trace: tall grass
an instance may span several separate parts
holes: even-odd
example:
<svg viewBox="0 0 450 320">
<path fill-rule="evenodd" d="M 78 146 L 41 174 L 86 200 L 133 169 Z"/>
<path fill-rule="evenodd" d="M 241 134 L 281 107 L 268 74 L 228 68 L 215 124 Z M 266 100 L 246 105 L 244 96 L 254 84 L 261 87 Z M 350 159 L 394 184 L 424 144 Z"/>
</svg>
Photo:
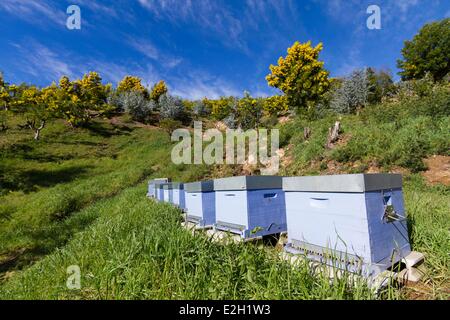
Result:
<svg viewBox="0 0 450 320">
<path fill-rule="evenodd" d="M 71 215 L 101 199 L 113 196 L 122 190 L 135 185 L 153 175 L 162 175 L 189 180 L 206 174 L 206 167 L 198 166 L 189 171 L 173 164 L 170 160 L 171 143 L 167 134 L 159 130 L 119 126 L 115 126 L 100 120 L 87 129 L 69 130 L 61 123 L 56 123 L 50 126 L 40 142 L 31 141 L 25 133 L 13 130 L 7 133 L 10 137 L 0 146 L 2 162 L 0 173 L 1 177 L 0 212 L 0 273 L 20 268 L 66 243 L 74 232 L 81 230 L 92 222 L 93 216 L 83 220 L 69 219 Z M 16 153 L 16 149 L 23 150 Z"/>
<path fill-rule="evenodd" d="M 280 258 L 276 251 L 262 250 L 251 244 L 235 244 L 223 245 L 212 242 L 205 236 L 194 236 L 180 226 L 181 212 L 166 204 L 159 204 L 144 198 L 145 186 L 131 188 L 114 198 L 103 200 L 77 214 L 78 217 L 88 217 L 99 214 L 99 219 L 84 231 L 77 234 L 67 246 L 55 252 L 0 287 L 0 299 L 25 299 L 330 299 L 373 299 L 373 293 L 364 286 L 352 287 L 346 278 L 332 282 L 325 276 L 315 275 L 306 262 L 294 268 Z M 79 265 L 81 270 L 81 290 L 70 291 L 66 286 L 67 275 L 66 268 L 71 265 Z"/>
</svg>

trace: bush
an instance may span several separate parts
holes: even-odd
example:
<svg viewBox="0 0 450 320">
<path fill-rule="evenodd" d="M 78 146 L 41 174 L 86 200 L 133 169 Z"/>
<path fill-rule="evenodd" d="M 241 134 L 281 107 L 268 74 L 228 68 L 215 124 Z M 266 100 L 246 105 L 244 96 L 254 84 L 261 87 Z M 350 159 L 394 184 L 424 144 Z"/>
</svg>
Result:
<svg viewBox="0 0 450 320">
<path fill-rule="evenodd" d="M 256 99 L 252 98 L 248 92 L 245 92 L 244 97 L 240 99 L 237 105 L 237 119 L 240 127 L 245 130 L 250 129 L 256 128 L 260 123 L 261 118 L 263 113 L 262 102 L 260 99 Z"/>
<path fill-rule="evenodd" d="M 134 91 L 130 91 L 122 94 L 118 97 L 120 101 L 119 104 L 124 107 L 122 108 L 131 115 L 134 120 L 146 123 L 150 120 L 152 113 L 157 107 L 153 100 L 147 100 L 142 93 Z"/>
<path fill-rule="evenodd" d="M 356 70 L 351 73 L 351 75 L 344 79 L 340 87 L 336 89 L 333 95 L 330 103 L 330 107 L 337 112 L 342 113 L 352 113 L 360 109 L 366 105 L 369 91 L 367 75 L 366 70 Z"/>
<path fill-rule="evenodd" d="M 287 96 L 289 107 L 296 109 L 308 107 L 321 99 L 324 93 L 328 90 L 330 85 L 329 72 L 323 68 L 325 62 L 319 61 L 319 54 L 323 47 L 321 42 L 316 47 L 312 47 L 310 41 L 301 45 L 297 40 L 292 47 L 288 48 L 286 57 L 279 57 L 277 66 L 271 65 L 270 68 L 271 73 L 266 78 L 269 85 L 280 90 Z"/>
<path fill-rule="evenodd" d="M 289 111 L 289 109 L 286 96 L 282 96 L 276 95 L 263 99 L 263 109 L 266 114 L 279 116 L 284 115 Z"/>
<path fill-rule="evenodd" d="M 199 117 L 203 117 L 207 116 L 211 114 L 211 111 L 206 105 L 203 101 L 195 101 L 193 104 L 193 106 L 192 111 L 195 116 L 199 118 Z"/>
<path fill-rule="evenodd" d="M 182 122 L 180 121 L 167 118 L 168 119 L 164 119 L 160 120 L 160 127 L 170 135 L 173 131 L 177 129 L 182 127 Z"/>
<path fill-rule="evenodd" d="M 238 126 L 238 122 L 234 113 L 230 113 L 227 117 L 222 120 L 222 121 L 228 128 L 232 129 L 236 129 Z"/>
<path fill-rule="evenodd" d="M 160 114 L 160 118 L 162 119 L 183 120 L 184 116 L 186 115 L 183 103 L 181 99 L 172 96 L 167 94 L 163 94 L 159 99 Z"/>
<path fill-rule="evenodd" d="M 233 97 L 221 97 L 220 99 L 216 100 L 212 100 L 204 99 L 203 101 L 207 107 L 211 110 L 211 116 L 216 120 L 220 120 L 224 119 L 230 115 L 237 107 L 237 99 Z"/>
<path fill-rule="evenodd" d="M 125 112 L 125 108 L 123 104 L 123 99 L 121 99 L 121 95 L 116 92 L 110 92 L 107 98 L 107 104 L 114 108 L 116 112 L 122 113 Z"/>
<path fill-rule="evenodd" d="M 399 73 L 402 77 L 402 80 L 419 79 L 425 76 L 426 73 L 430 73 L 435 81 L 442 80 L 450 71 L 450 65 L 449 61 L 450 51 L 450 17 L 439 21 L 426 24 L 411 41 L 406 41 L 402 51 L 403 59 L 397 61 L 397 66 L 403 70 Z"/>
</svg>

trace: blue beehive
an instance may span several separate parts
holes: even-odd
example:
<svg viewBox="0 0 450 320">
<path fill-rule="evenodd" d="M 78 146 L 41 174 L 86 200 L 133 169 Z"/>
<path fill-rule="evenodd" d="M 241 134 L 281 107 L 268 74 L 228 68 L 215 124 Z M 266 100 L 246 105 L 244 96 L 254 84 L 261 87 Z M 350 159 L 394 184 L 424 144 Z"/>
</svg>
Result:
<svg viewBox="0 0 450 320">
<path fill-rule="evenodd" d="M 155 183 L 156 195 L 156 199 L 159 201 L 164 201 L 164 185 L 167 183 L 160 182 L 159 183 Z"/>
<path fill-rule="evenodd" d="M 345 175 L 307 177 L 291 177 L 283 179 L 283 189 L 286 194 L 286 207 L 288 230 L 288 243 L 286 247 L 286 251 L 307 253 L 310 257 L 322 260 L 324 255 L 333 255 L 332 260 L 343 261 L 349 270 L 362 271 L 367 275 L 375 275 L 386 269 L 411 252 L 405 215 L 402 188 L 402 175 L 390 174 L 351 174 Z M 324 261 L 330 261 L 328 256 Z"/>
<path fill-rule="evenodd" d="M 155 186 L 158 185 L 161 183 L 165 183 L 169 182 L 170 179 L 166 178 L 158 178 L 156 179 L 150 180 L 148 184 L 148 191 L 147 195 L 148 197 L 157 198 L 157 192 L 158 188 Z"/>
<path fill-rule="evenodd" d="M 242 238 L 251 238 L 269 235 L 278 234 L 286 231 L 285 197 L 282 188 L 282 177 L 274 176 L 241 176 L 214 180 L 214 189 L 216 193 L 216 218 L 215 229 L 229 231 L 241 235 Z"/>
<path fill-rule="evenodd" d="M 215 199 L 213 187 L 213 181 L 208 181 L 188 183 L 184 185 L 185 195 L 185 203 L 187 215 L 187 221 L 194 223 L 201 227 L 211 227 L 215 222 Z"/>
<path fill-rule="evenodd" d="M 172 183 L 169 182 L 162 185 L 163 189 L 163 201 L 170 203 L 173 203 L 173 194 Z"/>
<path fill-rule="evenodd" d="M 172 182 L 173 200 L 173 204 L 179 207 L 180 209 L 185 210 L 186 206 L 185 205 L 185 195 L 184 184 L 182 183 L 174 182 L 173 184 Z"/>
</svg>

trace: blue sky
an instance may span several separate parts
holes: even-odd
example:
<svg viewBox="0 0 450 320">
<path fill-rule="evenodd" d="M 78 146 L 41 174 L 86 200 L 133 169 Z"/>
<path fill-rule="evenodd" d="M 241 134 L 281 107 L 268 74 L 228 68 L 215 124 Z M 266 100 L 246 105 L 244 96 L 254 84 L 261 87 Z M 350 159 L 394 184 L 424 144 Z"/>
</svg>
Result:
<svg viewBox="0 0 450 320">
<path fill-rule="evenodd" d="M 320 56 L 333 76 L 343 76 L 355 68 L 369 66 L 391 70 L 397 79 L 396 59 L 400 58 L 400 52 L 404 40 L 411 39 L 423 24 L 450 16 L 450 0 L 400 0 L 392 1 L 360 0 L 139 0 L 0 0 L 0 68 L 8 82 L 26 82 L 45 86 L 64 75 L 76 78 L 89 71 L 99 71 L 105 82 L 115 83 L 128 74 L 140 76 L 149 87 L 162 78 L 167 82 L 172 93 L 183 97 L 195 99 L 206 96 L 213 98 L 223 95 L 241 95 L 245 89 L 257 97 L 273 94 L 277 91 L 268 87 L 265 79 L 270 63 L 275 64 L 279 56 L 285 55 L 287 47 L 297 41 L 304 42 L 311 40 L 314 45 L 322 41 L 325 47 Z M 67 30 L 66 25 L 66 9 L 71 3 L 81 7 L 82 30 Z M 381 30 L 370 30 L 366 27 L 367 7 L 373 3 L 381 8 Z"/>
</svg>

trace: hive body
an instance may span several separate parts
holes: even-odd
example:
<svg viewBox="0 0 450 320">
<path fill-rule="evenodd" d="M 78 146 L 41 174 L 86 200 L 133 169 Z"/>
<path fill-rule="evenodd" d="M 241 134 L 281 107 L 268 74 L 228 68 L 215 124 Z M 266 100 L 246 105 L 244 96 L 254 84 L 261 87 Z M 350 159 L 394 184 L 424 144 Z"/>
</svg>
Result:
<svg viewBox="0 0 450 320">
<path fill-rule="evenodd" d="M 203 182 L 185 183 L 185 203 L 187 215 L 187 220 L 192 223 L 194 223 L 200 227 L 212 227 L 216 220 L 215 207 L 215 194 L 213 188 L 213 181 L 205 181 Z"/>
<path fill-rule="evenodd" d="M 173 204 L 179 207 L 180 209 L 185 210 L 186 207 L 185 202 L 185 195 L 184 184 L 182 183 L 174 183 L 172 184 L 173 198 Z"/>
<path fill-rule="evenodd" d="M 234 177 L 214 180 L 214 189 L 216 193 L 216 221 L 214 229 L 228 231 L 238 234 L 243 238 L 252 238 L 281 233 L 286 231 L 286 225 L 285 202 L 284 193 L 281 187 L 282 183 L 281 177 L 269 176 L 244 176 L 240 177 Z"/>
<path fill-rule="evenodd" d="M 330 254 L 337 258 L 354 262 L 351 266 L 358 268 L 362 266 L 363 271 L 371 275 L 379 273 L 406 256 L 411 252 L 409 241 L 403 200 L 401 176 L 388 174 L 359 174 L 355 175 L 346 175 L 311 177 L 295 177 L 283 179 L 283 187 L 286 199 L 286 210 L 288 230 L 288 242 L 286 249 L 291 252 L 302 251 L 319 258 L 326 254 Z"/>
</svg>

